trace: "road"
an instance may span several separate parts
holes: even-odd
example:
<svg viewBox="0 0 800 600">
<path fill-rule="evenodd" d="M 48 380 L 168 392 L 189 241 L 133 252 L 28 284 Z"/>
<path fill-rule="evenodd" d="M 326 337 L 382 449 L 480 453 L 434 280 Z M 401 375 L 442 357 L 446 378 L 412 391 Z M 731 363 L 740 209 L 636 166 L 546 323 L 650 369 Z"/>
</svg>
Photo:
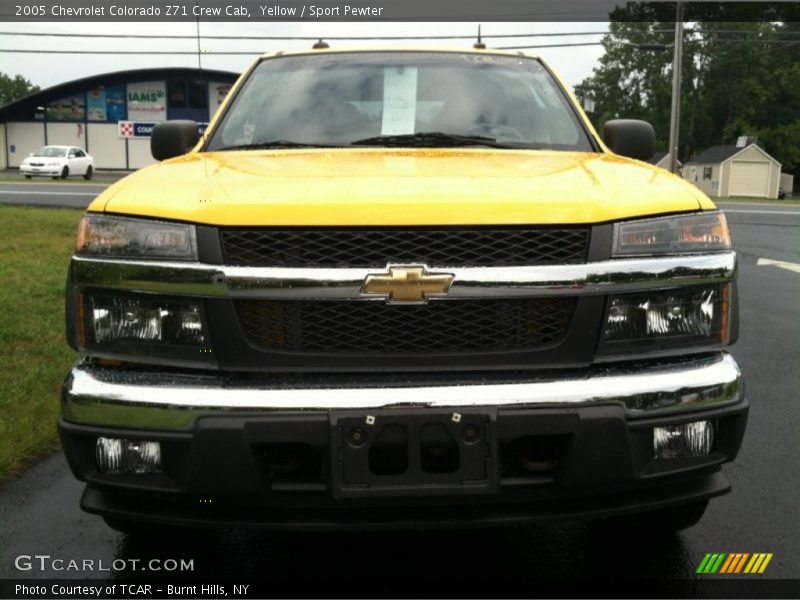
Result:
<svg viewBox="0 0 800 600">
<path fill-rule="evenodd" d="M 385 534 L 270 534 L 231 531 L 213 532 L 191 540 L 170 538 L 136 541 L 108 530 L 98 518 L 81 513 L 77 505 L 82 486 L 72 479 L 60 454 L 49 457 L 0 489 L 0 577 L 82 577 L 86 574 L 45 571 L 20 572 L 13 568 L 14 556 L 44 552 L 53 556 L 102 559 L 109 565 L 115 558 L 194 558 L 194 577 L 232 577 L 265 578 L 278 582 L 292 581 L 297 593 L 322 578 L 339 580 L 331 594 L 359 596 L 388 593 L 400 585 L 408 594 L 443 593 L 469 595 L 469 581 L 497 581 L 497 594 L 536 594 L 538 578 L 578 579 L 587 578 L 625 579 L 650 577 L 661 581 L 659 593 L 677 596 L 698 594 L 694 572 L 706 552 L 774 552 L 768 571 L 769 578 L 794 579 L 791 595 L 800 595 L 800 535 L 800 461 L 800 436 L 797 432 L 800 419 L 800 368 L 800 274 L 785 263 L 800 264 L 800 206 L 722 203 L 727 212 L 740 262 L 741 333 L 733 351 L 744 372 L 751 409 L 749 425 L 739 459 L 724 468 L 733 485 L 733 493 L 713 501 L 701 524 L 674 536 L 656 539 L 641 531 L 616 531 L 613 536 L 595 525 L 582 523 L 459 532 L 409 532 Z M 133 580 L 140 574 L 124 570 L 113 577 Z M 424 581 L 433 587 L 420 587 L 417 593 L 407 587 Z M 381 588 L 363 587 L 376 578 L 383 582 Z"/>
<path fill-rule="evenodd" d="M 108 187 L 108 183 L 62 183 L 58 182 L 48 183 L 14 183 L 0 182 L 0 204 L 25 204 L 39 206 L 84 208 L 103 190 Z"/>
</svg>

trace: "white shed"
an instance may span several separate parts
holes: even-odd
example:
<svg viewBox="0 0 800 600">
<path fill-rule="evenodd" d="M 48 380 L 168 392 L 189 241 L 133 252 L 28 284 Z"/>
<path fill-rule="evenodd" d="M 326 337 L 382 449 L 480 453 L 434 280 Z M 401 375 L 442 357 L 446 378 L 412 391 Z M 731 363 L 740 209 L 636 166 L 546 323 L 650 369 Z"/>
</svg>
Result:
<svg viewBox="0 0 800 600">
<path fill-rule="evenodd" d="M 658 151 L 647 161 L 656 166 L 664 169 L 669 170 L 671 157 L 670 153 L 663 151 Z M 680 171 L 682 167 L 682 163 L 678 159 L 677 164 L 678 171 Z"/>
<path fill-rule="evenodd" d="M 693 183 L 708 195 L 718 197 L 746 196 L 751 197 L 777 198 L 780 179 L 781 164 L 756 144 L 750 144 L 743 147 L 732 145 L 713 146 L 698 155 L 684 166 L 683 170 L 684 178 Z"/>
</svg>

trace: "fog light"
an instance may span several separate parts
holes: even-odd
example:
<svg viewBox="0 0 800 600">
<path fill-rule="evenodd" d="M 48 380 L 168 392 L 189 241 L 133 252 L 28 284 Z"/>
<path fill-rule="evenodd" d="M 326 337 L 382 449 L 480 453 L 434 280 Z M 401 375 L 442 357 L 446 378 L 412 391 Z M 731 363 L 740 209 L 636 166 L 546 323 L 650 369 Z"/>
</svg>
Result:
<svg viewBox="0 0 800 600">
<path fill-rule="evenodd" d="M 161 452 L 160 443 L 155 441 L 127 440 L 123 439 L 99 437 L 96 444 L 96 462 L 99 473 L 153 473 L 161 471 Z"/>
<path fill-rule="evenodd" d="M 653 448 L 655 458 L 673 458 L 703 456 L 710 454 L 714 438 L 714 427 L 710 421 L 698 421 L 675 426 L 654 427 Z"/>
</svg>

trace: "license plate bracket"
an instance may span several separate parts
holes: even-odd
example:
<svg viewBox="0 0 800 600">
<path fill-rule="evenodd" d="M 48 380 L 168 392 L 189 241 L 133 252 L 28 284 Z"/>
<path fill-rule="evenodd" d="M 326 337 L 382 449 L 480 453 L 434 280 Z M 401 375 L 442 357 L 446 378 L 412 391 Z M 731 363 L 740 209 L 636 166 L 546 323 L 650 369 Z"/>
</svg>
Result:
<svg viewBox="0 0 800 600">
<path fill-rule="evenodd" d="M 370 411 L 338 411 L 330 414 L 332 494 L 337 498 L 351 498 L 373 496 L 416 496 L 496 493 L 498 485 L 498 444 L 496 432 L 496 411 L 484 408 L 480 410 L 437 411 L 409 409 Z"/>
</svg>

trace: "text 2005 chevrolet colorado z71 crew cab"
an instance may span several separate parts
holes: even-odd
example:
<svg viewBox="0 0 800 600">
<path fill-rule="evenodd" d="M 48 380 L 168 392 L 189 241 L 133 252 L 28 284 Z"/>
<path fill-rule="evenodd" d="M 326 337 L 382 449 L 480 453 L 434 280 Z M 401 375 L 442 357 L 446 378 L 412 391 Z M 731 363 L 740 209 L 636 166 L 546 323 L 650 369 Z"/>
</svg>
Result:
<svg viewBox="0 0 800 600">
<path fill-rule="evenodd" d="M 640 121 L 611 121 L 599 138 L 571 95 L 541 60 L 518 53 L 493 51 L 325 50 L 265 55 L 242 76 L 200 140 L 193 121 L 166 122 L 154 128 L 153 156 L 164 161 L 113 184 L 87 209 L 69 270 L 66 313 L 69 343 L 83 355 L 64 381 L 60 430 L 70 467 L 87 485 L 80 505 L 123 530 L 142 524 L 204 525 L 319 528 L 476 525 L 649 513 L 648 523 L 680 529 L 698 520 L 709 499 L 731 488 L 719 466 L 736 457 L 748 415 L 740 372 L 726 348 L 737 336 L 736 260 L 725 219 L 706 196 L 676 176 L 640 161 L 653 153 L 653 129 Z"/>
</svg>

